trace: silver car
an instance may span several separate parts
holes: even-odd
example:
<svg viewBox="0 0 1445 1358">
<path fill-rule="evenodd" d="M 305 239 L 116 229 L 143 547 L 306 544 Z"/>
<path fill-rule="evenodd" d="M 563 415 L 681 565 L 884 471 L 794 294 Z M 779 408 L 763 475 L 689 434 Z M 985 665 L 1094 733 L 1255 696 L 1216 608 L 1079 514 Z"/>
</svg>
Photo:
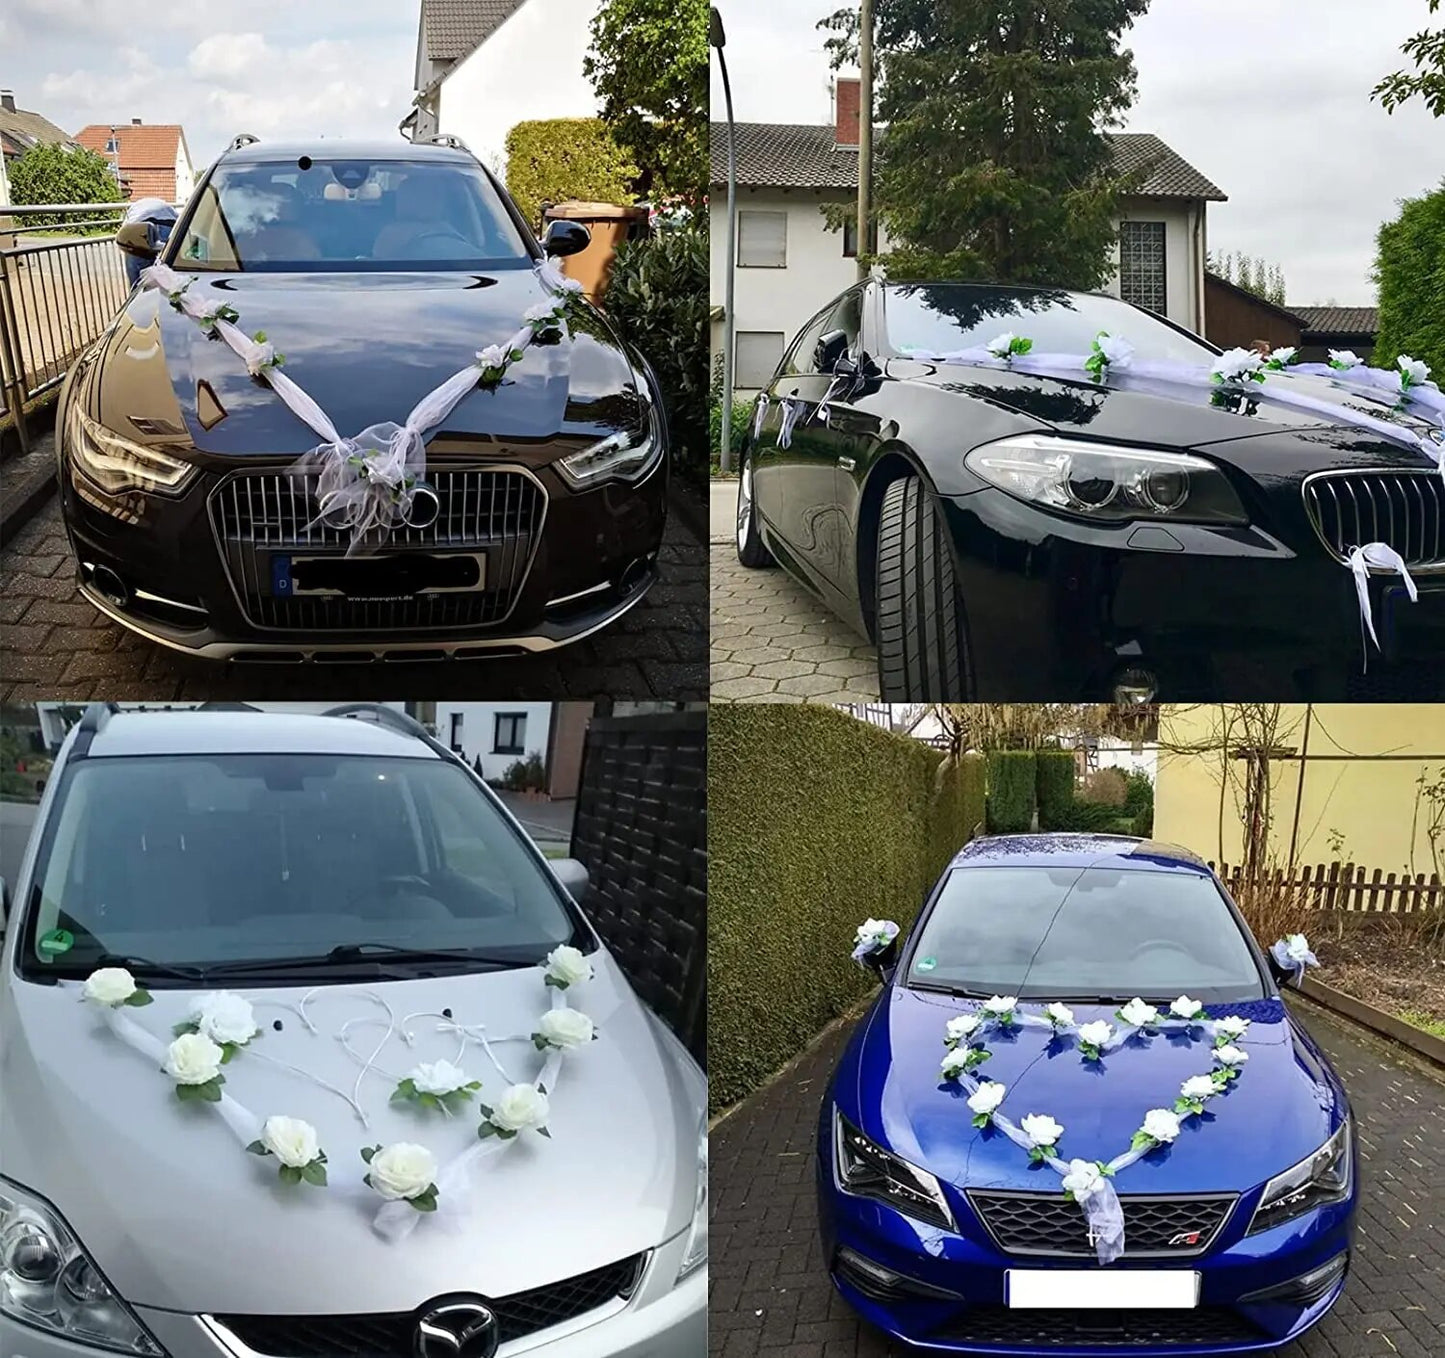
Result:
<svg viewBox="0 0 1445 1358">
<path fill-rule="evenodd" d="M 639 1002 L 575 902 L 587 879 L 580 863 L 548 863 L 484 783 L 408 717 L 362 704 L 317 717 L 227 710 L 146 714 L 91 707 L 61 748 L 12 894 L 0 968 L 0 1358 L 81 1358 L 101 1351 L 175 1358 L 486 1357 L 542 1352 L 550 1358 L 701 1358 L 706 1343 L 707 1233 L 705 1077 L 675 1036 Z"/>
</svg>

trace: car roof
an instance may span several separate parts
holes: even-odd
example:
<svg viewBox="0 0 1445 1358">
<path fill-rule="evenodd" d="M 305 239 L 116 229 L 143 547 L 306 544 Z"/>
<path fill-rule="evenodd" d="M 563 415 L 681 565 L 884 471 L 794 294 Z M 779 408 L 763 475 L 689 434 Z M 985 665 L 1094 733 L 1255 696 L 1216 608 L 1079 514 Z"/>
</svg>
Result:
<svg viewBox="0 0 1445 1358">
<path fill-rule="evenodd" d="M 162 755 L 253 753 L 335 754 L 427 758 L 441 758 L 425 741 L 381 726 L 372 720 L 332 716 L 244 711 L 178 710 L 174 711 L 123 711 L 112 714 L 97 728 L 86 753 L 87 758 Z"/>
<path fill-rule="evenodd" d="M 318 160 L 345 159 L 407 161 L 442 161 L 464 164 L 476 164 L 475 157 L 462 148 L 430 143 L 412 143 L 400 138 L 393 140 L 358 140 L 335 138 L 317 138 L 305 141 L 253 142 L 223 152 L 219 161 L 227 166 L 294 161 L 305 155 Z"/>
<path fill-rule="evenodd" d="M 963 847 L 953 859 L 950 867 L 1009 866 L 1108 867 L 1120 870 L 1163 871 L 1183 871 L 1202 876 L 1212 875 L 1209 866 L 1196 852 L 1177 844 L 1131 836 L 1054 832 L 979 837 Z"/>
</svg>

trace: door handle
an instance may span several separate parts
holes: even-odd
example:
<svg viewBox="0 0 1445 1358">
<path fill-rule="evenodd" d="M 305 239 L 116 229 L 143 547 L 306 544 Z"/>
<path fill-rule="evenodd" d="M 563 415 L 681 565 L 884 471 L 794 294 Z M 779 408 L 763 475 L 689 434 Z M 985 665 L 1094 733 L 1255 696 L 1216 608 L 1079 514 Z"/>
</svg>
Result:
<svg viewBox="0 0 1445 1358">
<path fill-rule="evenodd" d="M 840 456 L 837 461 L 837 466 L 841 469 L 847 472 L 852 472 L 856 466 L 856 459 L 848 456 Z"/>
</svg>

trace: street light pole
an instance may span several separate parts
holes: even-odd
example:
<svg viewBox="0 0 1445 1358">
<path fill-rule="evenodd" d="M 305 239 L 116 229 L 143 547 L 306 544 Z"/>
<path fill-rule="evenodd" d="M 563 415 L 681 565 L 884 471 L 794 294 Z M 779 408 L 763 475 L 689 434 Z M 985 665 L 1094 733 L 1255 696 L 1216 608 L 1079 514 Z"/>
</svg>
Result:
<svg viewBox="0 0 1445 1358">
<path fill-rule="evenodd" d="M 871 186 L 873 119 L 873 0 L 860 0 L 859 57 L 860 71 L 859 94 L 859 142 L 856 250 L 857 271 L 860 281 L 868 276 L 869 268 L 864 261 L 868 246 L 871 211 Z"/>
<path fill-rule="evenodd" d="M 726 217 L 726 245 L 724 321 L 723 382 L 720 444 L 720 469 L 725 473 L 731 469 L 731 425 L 734 379 L 733 369 L 735 320 L 734 305 L 736 239 L 736 150 L 732 96 L 724 51 L 726 39 L 721 15 L 715 6 L 710 8 L 709 25 L 709 43 L 717 52 L 724 92 L 728 137 L 727 149 L 728 171 Z"/>
</svg>

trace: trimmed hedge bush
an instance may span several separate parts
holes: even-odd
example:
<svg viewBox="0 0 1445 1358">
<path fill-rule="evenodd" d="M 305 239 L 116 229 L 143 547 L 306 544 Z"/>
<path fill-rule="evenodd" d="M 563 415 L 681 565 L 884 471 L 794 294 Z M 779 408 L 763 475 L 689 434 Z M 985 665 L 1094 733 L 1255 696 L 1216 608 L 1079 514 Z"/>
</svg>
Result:
<svg viewBox="0 0 1445 1358">
<path fill-rule="evenodd" d="M 513 126 L 506 136 L 507 189 L 535 231 L 541 223 L 542 202 L 555 203 L 570 200 L 611 203 L 628 207 L 636 200 L 631 188 L 639 172 L 599 118 L 524 121 Z"/>
<path fill-rule="evenodd" d="M 1379 329 L 1371 362 L 1378 367 L 1393 367 L 1402 352 L 1431 364 L 1437 381 L 1445 370 L 1445 181 L 1430 194 L 1402 202 L 1400 216 L 1380 227 L 1374 277 L 1379 289 Z"/>
<path fill-rule="evenodd" d="M 983 819 L 983 769 L 975 757 L 950 765 L 932 748 L 824 707 L 771 704 L 716 704 L 709 713 L 709 974 L 710 1100 L 715 1111 L 736 1102 L 797 1053 L 825 1026 L 872 990 L 873 982 L 850 958 L 855 927 L 867 917 L 893 918 L 906 931 L 941 870 Z"/>
<path fill-rule="evenodd" d="M 1031 750 L 996 750 L 989 753 L 987 759 L 987 822 L 990 833 L 1018 833 L 1031 831 L 1036 800 L 1036 752 Z"/>
<path fill-rule="evenodd" d="M 1060 829 L 1074 801 L 1075 763 L 1073 751 L 1058 749 L 1041 749 L 1036 752 L 1036 786 L 1040 829 L 1047 831 Z"/>
</svg>

